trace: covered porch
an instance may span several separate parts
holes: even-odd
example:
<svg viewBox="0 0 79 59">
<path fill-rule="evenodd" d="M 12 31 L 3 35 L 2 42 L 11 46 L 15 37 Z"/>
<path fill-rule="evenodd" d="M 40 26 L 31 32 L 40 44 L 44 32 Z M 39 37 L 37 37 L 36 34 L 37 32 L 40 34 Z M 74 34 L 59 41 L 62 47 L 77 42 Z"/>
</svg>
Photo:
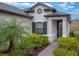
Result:
<svg viewBox="0 0 79 59">
<path fill-rule="evenodd" d="M 47 35 L 49 38 L 49 42 L 51 42 L 62 36 L 62 37 L 66 37 L 69 36 L 70 30 L 70 24 L 69 26 L 70 22 L 70 15 L 68 14 L 62 14 L 56 13 L 58 14 L 48 15 L 44 16 L 48 18 L 47 23 Z"/>
</svg>

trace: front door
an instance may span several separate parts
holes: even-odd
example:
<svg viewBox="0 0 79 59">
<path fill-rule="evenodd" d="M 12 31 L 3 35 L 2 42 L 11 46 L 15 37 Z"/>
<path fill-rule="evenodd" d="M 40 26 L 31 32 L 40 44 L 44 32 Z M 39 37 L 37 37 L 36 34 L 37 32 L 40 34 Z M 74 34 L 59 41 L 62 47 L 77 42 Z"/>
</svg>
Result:
<svg viewBox="0 0 79 59">
<path fill-rule="evenodd" d="M 57 38 L 61 37 L 62 35 L 62 21 L 60 20 L 58 21 L 57 22 Z"/>
</svg>

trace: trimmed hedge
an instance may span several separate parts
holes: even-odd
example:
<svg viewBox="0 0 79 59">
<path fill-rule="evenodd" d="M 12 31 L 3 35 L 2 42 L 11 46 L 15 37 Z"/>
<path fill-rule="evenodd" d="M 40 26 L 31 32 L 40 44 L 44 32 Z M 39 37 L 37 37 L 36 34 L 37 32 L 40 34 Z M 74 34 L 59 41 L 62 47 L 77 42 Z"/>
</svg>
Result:
<svg viewBox="0 0 79 59">
<path fill-rule="evenodd" d="M 77 39 L 74 37 L 60 37 L 58 40 L 58 44 L 59 44 L 58 48 L 55 48 L 53 52 L 54 55 L 57 56 L 78 56 L 78 48 L 79 44 L 77 43 L 79 43 Z"/>
<path fill-rule="evenodd" d="M 56 48 L 56 50 L 55 48 L 53 52 L 55 56 L 78 56 L 77 52 L 73 50 L 68 50 L 65 48 Z"/>
<path fill-rule="evenodd" d="M 54 55 L 57 56 L 65 56 L 65 55 L 67 51 L 67 49 L 61 48 L 55 48 L 53 52 Z"/>
<path fill-rule="evenodd" d="M 78 53 L 77 52 L 73 50 L 69 50 L 69 52 L 68 50 L 65 56 L 78 56 Z"/>
<path fill-rule="evenodd" d="M 78 42 L 75 37 L 60 37 L 58 40 L 58 42 L 60 46 L 61 47 L 71 49 L 76 49 L 78 46 Z"/>
<path fill-rule="evenodd" d="M 33 35 L 28 35 L 30 36 L 26 37 L 27 41 L 31 43 L 36 47 L 43 46 L 41 45 L 46 45 L 48 42 L 48 37 L 46 36 L 35 34 L 31 34 Z"/>
<path fill-rule="evenodd" d="M 20 40 L 16 40 L 15 44 L 16 42 L 16 49 L 13 51 L 15 52 L 10 55 L 24 55 L 25 54 L 24 51 L 26 51 L 27 56 L 29 53 L 29 56 L 32 52 L 34 48 L 38 48 L 38 51 L 40 47 L 44 45 L 48 44 L 48 37 L 46 36 L 36 34 L 32 34 L 32 35 L 25 36 L 24 38 Z M 22 52 L 19 52 L 20 51 Z"/>
</svg>

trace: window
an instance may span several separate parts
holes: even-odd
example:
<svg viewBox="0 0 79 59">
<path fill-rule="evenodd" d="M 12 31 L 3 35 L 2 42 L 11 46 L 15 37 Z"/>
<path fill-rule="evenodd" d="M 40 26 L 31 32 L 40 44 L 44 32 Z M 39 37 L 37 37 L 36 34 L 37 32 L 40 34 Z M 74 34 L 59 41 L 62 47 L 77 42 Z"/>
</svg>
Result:
<svg viewBox="0 0 79 59">
<path fill-rule="evenodd" d="M 47 22 L 32 22 L 32 33 L 43 34 L 47 34 Z"/>
<path fill-rule="evenodd" d="M 37 13 L 40 14 L 42 13 L 42 9 L 38 8 L 40 9 L 37 9 Z"/>
<path fill-rule="evenodd" d="M 35 32 L 39 34 L 43 34 L 43 23 L 42 22 L 38 22 L 36 23 L 35 24 Z"/>
</svg>

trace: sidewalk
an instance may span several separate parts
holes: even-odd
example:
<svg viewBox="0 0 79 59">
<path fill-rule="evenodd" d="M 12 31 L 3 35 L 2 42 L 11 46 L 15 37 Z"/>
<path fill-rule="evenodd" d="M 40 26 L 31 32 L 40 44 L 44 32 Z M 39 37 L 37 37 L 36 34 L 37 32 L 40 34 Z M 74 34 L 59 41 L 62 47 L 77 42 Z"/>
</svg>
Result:
<svg viewBox="0 0 79 59">
<path fill-rule="evenodd" d="M 40 56 L 53 56 L 52 52 L 54 48 L 58 47 L 57 46 L 57 42 L 51 42 L 51 44 L 41 52 L 37 55 Z"/>
</svg>

